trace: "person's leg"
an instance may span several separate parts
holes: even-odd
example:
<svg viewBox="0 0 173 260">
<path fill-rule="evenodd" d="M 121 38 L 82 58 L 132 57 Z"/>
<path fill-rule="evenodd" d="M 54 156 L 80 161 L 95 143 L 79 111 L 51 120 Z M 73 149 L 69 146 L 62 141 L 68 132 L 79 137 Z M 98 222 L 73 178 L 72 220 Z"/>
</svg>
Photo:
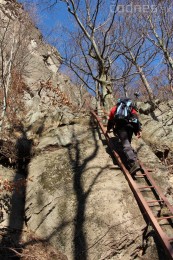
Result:
<svg viewBox="0 0 173 260">
<path fill-rule="evenodd" d="M 126 131 L 128 136 L 128 139 L 130 143 L 131 144 L 133 133 L 133 129 L 129 127 L 125 128 Z"/>
<path fill-rule="evenodd" d="M 128 139 L 131 145 L 131 143 L 133 134 L 134 134 L 133 128 L 129 127 L 128 126 L 126 130 L 128 134 Z M 132 148 L 134 155 L 135 153 L 135 155 L 137 161 L 137 153 L 132 146 L 130 147 Z"/>
<path fill-rule="evenodd" d="M 131 145 L 131 141 L 133 132 L 131 131 L 127 131 L 127 129 L 123 128 L 122 129 L 118 129 L 117 133 L 122 144 L 123 148 L 123 150 L 127 158 L 128 163 L 129 162 L 133 162 L 137 160 L 135 159 L 137 159 L 135 153 L 134 155 L 133 149 Z"/>
<path fill-rule="evenodd" d="M 137 161 L 137 156 L 133 149 L 131 145 L 131 141 L 133 133 L 133 130 L 131 128 L 127 129 L 126 128 L 122 128 L 117 131 L 117 133 L 122 144 L 124 153 L 127 159 L 128 164 L 130 168 L 130 173 L 132 173 L 136 171 L 136 170 L 140 168 L 140 167 Z"/>
</svg>

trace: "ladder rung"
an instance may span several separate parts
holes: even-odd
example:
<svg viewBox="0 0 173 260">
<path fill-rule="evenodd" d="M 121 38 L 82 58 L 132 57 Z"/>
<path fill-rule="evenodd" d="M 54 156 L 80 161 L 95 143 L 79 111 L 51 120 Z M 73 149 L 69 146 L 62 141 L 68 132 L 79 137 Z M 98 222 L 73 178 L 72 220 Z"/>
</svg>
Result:
<svg viewBox="0 0 173 260">
<path fill-rule="evenodd" d="M 160 217 L 156 219 L 158 220 L 169 219 L 173 218 L 173 216 L 168 216 L 166 217 Z"/>
<path fill-rule="evenodd" d="M 150 189 L 155 187 L 153 186 L 141 186 L 143 187 L 139 187 L 139 189 L 148 189 L 149 188 Z"/>
<path fill-rule="evenodd" d="M 163 200 L 150 200 L 152 201 L 147 201 L 147 203 L 159 202 L 163 202 Z"/>
<path fill-rule="evenodd" d="M 138 174 L 140 175 L 135 175 L 135 177 L 142 177 L 147 175 L 145 174 Z"/>
<path fill-rule="evenodd" d="M 160 205 L 155 203 L 156 204 L 152 204 L 148 206 L 150 207 L 160 207 Z"/>
</svg>

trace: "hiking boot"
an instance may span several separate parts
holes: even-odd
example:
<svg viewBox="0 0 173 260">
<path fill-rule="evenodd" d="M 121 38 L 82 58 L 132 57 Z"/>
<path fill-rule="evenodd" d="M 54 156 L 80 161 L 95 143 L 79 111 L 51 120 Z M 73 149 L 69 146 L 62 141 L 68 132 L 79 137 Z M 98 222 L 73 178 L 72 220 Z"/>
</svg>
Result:
<svg viewBox="0 0 173 260">
<path fill-rule="evenodd" d="M 130 174 L 134 174 L 141 169 L 141 168 L 138 162 L 137 162 L 133 163 L 133 164 L 130 169 L 130 171 L 129 169 Z"/>
</svg>

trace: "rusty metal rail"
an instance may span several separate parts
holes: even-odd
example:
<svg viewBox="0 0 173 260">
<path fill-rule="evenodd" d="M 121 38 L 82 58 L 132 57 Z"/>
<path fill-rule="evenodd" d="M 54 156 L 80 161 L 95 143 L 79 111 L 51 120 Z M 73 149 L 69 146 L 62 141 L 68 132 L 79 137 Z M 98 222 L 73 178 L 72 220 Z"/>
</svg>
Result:
<svg viewBox="0 0 173 260">
<path fill-rule="evenodd" d="M 124 165 L 120 157 L 114 148 L 114 145 L 106 131 L 105 127 L 103 126 L 102 121 L 94 111 L 91 111 L 91 113 L 101 130 L 104 135 L 108 145 L 114 156 L 119 166 L 123 172 L 136 199 L 141 208 L 144 215 L 152 226 L 156 233 L 159 239 L 162 244 L 169 259 L 173 259 L 173 206 L 169 202 L 165 196 L 152 177 L 150 173 L 153 170 L 147 170 L 141 162 L 140 164 L 142 169 L 141 174 L 136 176 L 136 180 L 132 178 L 129 172 Z M 156 215 L 154 210 L 158 205 L 160 209 L 156 211 L 157 213 L 161 211 L 163 207 L 166 208 L 166 215 L 162 216 Z M 153 199 L 149 199 L 148 201 L 144 194 L 144 193 L 150 191 L 153 195 Z M 137 180 L 141 180 L 141 179 L 145 181 L 145 185 L 140 186 Z M 165 231 L 164 228 L 165 225 L 169 227 Z"/>
</svg>

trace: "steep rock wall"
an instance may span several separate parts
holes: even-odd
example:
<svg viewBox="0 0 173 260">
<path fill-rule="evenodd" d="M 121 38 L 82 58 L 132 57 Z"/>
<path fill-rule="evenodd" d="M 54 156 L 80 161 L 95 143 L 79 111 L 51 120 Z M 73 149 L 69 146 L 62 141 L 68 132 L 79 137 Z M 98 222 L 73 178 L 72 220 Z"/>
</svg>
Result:
<svg viewBox="0 0 173 260">
<path fill-rule="evenodd" d="M 61 110 L 62 114 L 64 109 L 70 113 L 77 106 L 82 107 L 82 100 L 83 96 L 89 96 L 84 89 L 80 89 L 72 83 L 68 77 L 60 72 L 61 60 L 60 54 L 58 52 L 54 47 L 45 42 L 39 30 L 35 27 L 28 14 L 23 9 L 22 5 L 17 3 L 17 1 L 9 0 L 0 1 L 0 12 L 1 22 L 5 21 L 5 28 L 0 32 L 3 36 L 4 30 L 8 29 L 9 37 L 9 42 L 12 41 L 6 51 L 9 56 L 11 45 L 13 42 L 9 34 L 14 35 L 16 52 L 15 59 L 15 67 L 21 75 L 25 84 L 24 95 L 24 103 L 28 113 L 25 117 L 24 124 L 27 123 L 27 126 L 31 125 L 35 121 L 42 120 L 42 118 L 51 114 L 55 114 L 57 110 Z"/>
</svg>

